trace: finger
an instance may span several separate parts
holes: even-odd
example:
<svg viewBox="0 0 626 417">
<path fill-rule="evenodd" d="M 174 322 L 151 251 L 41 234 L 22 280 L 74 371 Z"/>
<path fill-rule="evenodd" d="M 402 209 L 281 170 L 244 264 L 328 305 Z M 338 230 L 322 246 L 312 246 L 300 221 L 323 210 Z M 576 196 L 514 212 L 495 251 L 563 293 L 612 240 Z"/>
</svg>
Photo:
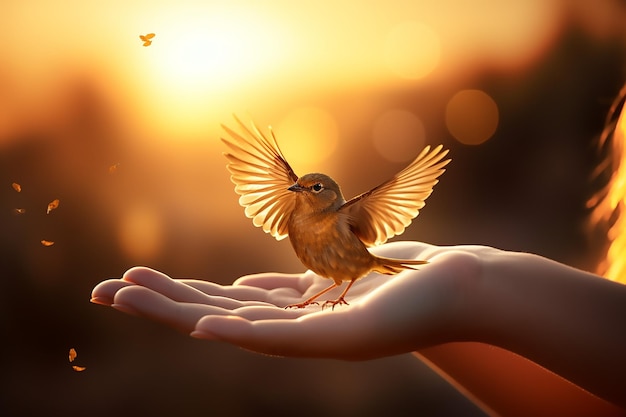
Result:
<svg viewBox="0 0 626 417">
<path fill-rule="evenodd" d="M 282 319 L 295 319 L 314 312 L 312 309 L 286 309 L 282 307 L 270 306 L 245 306 L 234 310 L 230 311 L 222 315 L 228 315 L 240 317 L 250 321 Z"/>
<path fill-rule="evenodd" d="M 125 313 L 142 317 L 165 324 L 186 333 L 192 332 L 197 321 L 206 316 L 227 315 L 235 314 L 239 316 L 250 320 L 267 319 L 293 319 L 308 313 L 302 309 L 298 310 L 288 310 L 267 305 L 244 306 L 234 310 L 227 309 L 213 305 L 176 302 L 162 295 L 144 287 L 136 286 L 130 286 L 119 291 L 115 297 L 112 307 Z"/>
<path fill-rule="evenodd" d="M 436 246 L 421 242 L 411 241 L 398 241 L 389 243 L 369 249 L 374 253 L 380 256 L 403 259 L 428 259 L 428 255 L 432 250 L 437 248 Z"/>
<path fill-rule="evenodd" d="M 115 296 L 112 307 L 128 314 L 132 314 L 165 324 L 178 330 L 188 333 L 193 330 L 197 321 L 202 317 L 208 315 L 220 315 L 231 314 L 231 311 L 220 307 L 210 305 L 181 303 L 175 301 L 163 295 L 141 286 L 130 286 L 121 289 Z"/>
<path fill-rule="evenodd" d="M 224 341 L 249 350 L 271 355 L 297 357 L 318 357 L 344 359 L 361 359 L 378 357 L 382 355 L 369 349 L 368 341 L 375 335 L 364 330 L 357 309 L 347 309 L 341 312 L 326 311 L 301 317 L 297 319 L 258 320 L 254 321 L 237 316 L 209 316 L 201 318 L 191 335 L 192 337 Z"/>
<path fill-rule="evenodd" d="M 286 305 L 298 302 L 308 294 L 319 292 L 319 289 L 328 286 L 328 281 L 320 277 L 311 271 L 300 274 L 263 273 L 245 276 L 238 279 L 231 286 L 224 286 L 209 282 L 197 280 L 181 280 L 186 284 L 195 288 L 207 294 L 220 295 L 243 301 L 261 300 L 282 307 Z"/>
<path fill-rule="evenodd" d="M 233 287 L 240 285 L 261 288 L 267 290 L 273 290 L 279 288 L 290 288 L 297 291 L 301 294 L 305 292 L 315 280 L 320 278 L 310 270 L 300 274 L 263 273 L 245 276 L 238 279 L 233 283 Z"/>
<path fill-rule="evenodd" d="M 179 281 L 177 281 L 158 271 L 144 267 L 134 267 L 124 273 L 123 280 L 152 290 L 157 293 L 161 294 L 170 299 L 176 301 L 182 301 L 190 303 L 207 303 L 207 295 Z"/>
<path fill-rule="evenodd" d="M 259 301 L 275 303 L 276 295 L 293 298 L 300 297 L 300 293 L 292 288 L 279 288 L 269 291 L 265 289 L 252 286 L 243 285 L 231 286 L 229 285 L 225 286 L 206 281 L 196 280 L 179 280 L 184 284 L 194 288 L 208 295 L 226 297 L 238 300 L 243 302 L 248 301 Z"/>
<path fill-rule="evenodd" d="M 259 301 L 248 301 L 244 302 L 227 296 L 211 295 L 205 292 L 187 284 L 185 281 L 175 280 L 164 274 L 153 269 L 142 267 L 136 267 L 127 271 L 124 275 L 123 280 L 150 289 L 167 297 L 175 301 L 190 303 L 196 303 L 217 306 L 228 309 L 234 309 L 246 305 L 251 305 L 266 304 Z M 210 283 L 203 288 L 206 291 L 224 292 L 216 290 L 219 285 Z M 201 281 L 194 281 L 196 286 Z"/>
<path fill-rule="evenodd" d="M 303 299 L 302 293 L 291 288 L 277 288 L 273 290 L 268 290 L 241 285 L 237 286 L 223 286 L 203 281 L 182 281 L 186 284 L 206 293 L 214 293 L 219 294 L 230 299 L 238 300 L 241 305 L 254 305 L 271 304 L 281 308 L 289 304 L 295 303 Z"/>
<path fill-rule="evenodd" d="M 91 297 L 90 301 L 94 303 L 103 305 L 110 306 L 113 302 L 115 295 L 120 289 L 133 285 L 132 283 L 120 280 L 121 279 L 111 279 L 102 282 L 97 285 L 92 291 Z"/>
</svg>

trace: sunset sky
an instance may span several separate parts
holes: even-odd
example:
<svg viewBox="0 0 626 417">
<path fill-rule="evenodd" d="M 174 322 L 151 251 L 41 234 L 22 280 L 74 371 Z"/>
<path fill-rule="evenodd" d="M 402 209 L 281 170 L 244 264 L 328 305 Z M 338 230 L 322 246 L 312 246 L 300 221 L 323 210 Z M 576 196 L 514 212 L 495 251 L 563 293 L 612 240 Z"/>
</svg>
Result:
<svg viewBox="0 0 626 417">
<path fill-rule="evenodd" d="M 341 2 L 331 3 L 276 1 L 139 1 L 135 2 L 33 1 L 26 2 L 10 0 L 3 5 L 3 22 L 0 33 L 6 41 L 0 46 L 4 63 L 0 79 L 7 90 L 2 103 L 12 112 L 4 112 L 0 132 L 4 138 L 26 118 L 44 119 L 51 116 L 32 112 L 50 113 L 45 102 L 51 98 L 62 98 L 65 85 L 73 77 L 91 77 L 130 123 L 149 132 L 180 138 L 203 136 L 217 129 L 216 125 L 234 112 L 247 111 L 278 126 L 293 103 L 334 90 L 374 89 L 467 78 L 486 66 L 518 72 L 541 57 L 552 43 L 571 13 L 581 8 L 553 0 L 510 1 L 496 2 L 485 0 L 469 3 L 452 1 L 434 2 L 399 1 L 383 2 Z M 143 47 L 138 35 L 156 33 L 151 46 Z M 605 19 L 613 18 L 608 9 Z"/>
<path fill-rule="evenodd" d="M 594 270 L 606 253 L 606 235 L 589 230 L 587 200 L 605 183 L 591 174 L 604 156 L 596 144 L 611 105 L 626 79 L 626 9 L 620 0 L 535 0 L 239 1 L 3 0 L 0 9 L 0 222 L 0 250 L 5 261 L 0 302 L 12 345 L 0 405 L 34 415 L 115 415 L 118 405 L 143 404 L 138 415 L 157 415 L 162 409 L 183 417 L 203 409 L 205 397 L 237 416 L 264 409 L 275 415 L 293 411 L 293 402 L 280 408 L 271 401 L 268 379 L 289 398 L 307 403 L 309 415 L 349 412 L 360 415 L 382 415 L 418 401 L 426 415 L 483 415 L 441 380 L 405 357 L 363 364 L 281 361 L 181 337 L 88 303 L 92 286 L 135 265 L 147 265 L 172 275 L 230 283 L 241 275 L 267 271 L 300 272 L 303 268 L 286 241 L 278 242 L 254 227 L 239 205 L 225 166 L 222 124 L 234 127 L 233 113 L 264 130 L 271 125 L 286 156 L 298 175 L 318 170 L 338 180 L 347 199 L 377 185 L 404 167 L 426 145 L 444 144 L 452 160 L 417 219 L 401 237 L 441 245 L 478 244 L 536 253 L 582 269 Z M 328 374 L 352 387 L 347 391 L 326 390 L 326 402 L 319 401 L 315 389 L 328 381 Z M 72 346 L 80 352 L 81 380 L 67 370 L 67 351 Z M 259 394 L 248 396 L 234 413 L 228 401 L 254 384 Z M 100 392 L 119 401 L 108 408 L 94 409 Z M 379 383 L 390 371 L 398 378 L 384 387 Z M 37 389 L 46 401 L 25 399 Z M 148 47 L 139 37 L 154 32 Z M 308 376 L 294 385 L 292 374 Z M 47 205 L 56 200 L 55 208 L 46 215 Z M 179 414 L 183 402 L 191 411 Z M 33 332 L 34 321 L 45 323 Z"/>
</svg>

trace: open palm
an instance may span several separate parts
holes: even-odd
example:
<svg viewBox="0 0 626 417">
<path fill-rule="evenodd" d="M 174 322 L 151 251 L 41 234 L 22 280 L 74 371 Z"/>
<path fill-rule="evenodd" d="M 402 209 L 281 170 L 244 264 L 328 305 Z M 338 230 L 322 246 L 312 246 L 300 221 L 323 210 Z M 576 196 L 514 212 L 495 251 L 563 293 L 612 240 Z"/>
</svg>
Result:
<svg viewBox="0 0 626 417">
<path fill-rule="evenodd" d="M 272 355 L 364 359 L 411 351 L 421 347 L 453 339 L 457 325 L 450 311 L 458 302 L 455 295 L 460 282 L 470 282 L 479 270 L 477 252 L 492 252 L 496 249 L 476 246 L 444 248 L 415 242 L 400 242 L 384 245 L 375 249 L 379 255 L 409 259 L 426 259 L 430 263 L 417 270 L 408 270 L 393 277 L 373 273 L 354 284 L 347 298 L 349 305 L 325 310 L 316 305 L 301 309 L 284 309 L 286 305 L 296 303 L 328 286 L 328 281 L 309 271 L 299 274 L 266 273 L 242 277 L 229 286 L 198 280 L 176 280 L 150 268 L 136 267 L 126 272 L 122 278 L 102 282 L 93 290 L 92 301 L 163 323 L 199 338 L 223 340 L 252 350 Z M 331 292 L 328 297 L 337 295 Z"/>
<path fill-rule="evenodd" d="M 356 282 L 347 296 L 348 305 L 337 306 L 334 310 L 314 305 L 301 309 L 284 309 L 286 305 L 297 303 L 327 286 L 329 281 L 309 271 L 292 275 L 268 273 L 243 277 L 228 285 L 190 279 L 178 280 L 146 267 L 131 268 L 122 278 L 104 281 L 94 288 L 91 301 L 160 322 L 197 338 L 224 341 L 246 349 L 271 355 L 361 360 L 437 348 L 452 341 L 474 341 L 501 347 L 533 361 L 568 380 L 560 386 L 573 387 L 572 382 L 584 388 L 575 393 L 589 400 L 588 391 L 624 407 L 623 387 L 626 382 L 626 362 L 623 352 L 626 347 L 626 334 L 623 330 L 623 319 L 626 315 L 626 286 L 536 255 L 505 251 L 483 246 L 461 246 L 439 247 L 417 242 L 397 242 L 376 247 L 373 251 L 382 256 L 430 261 L 418 270 L 408 270 L 391 277 L 373 273 Z M 500 388 L 496 383 L 486 395 L 499 395 Z M 513 401 L 509 410 L 518 410 L 525 404 Z M 493 359 L 486 346 L 484 366 Z M 491 368 L 477 365 L 483 373 Z M 538 368 L 526 360 L 525 366 Z M 465 385 L 471 387 L 471 375 Z"/>
</svg>

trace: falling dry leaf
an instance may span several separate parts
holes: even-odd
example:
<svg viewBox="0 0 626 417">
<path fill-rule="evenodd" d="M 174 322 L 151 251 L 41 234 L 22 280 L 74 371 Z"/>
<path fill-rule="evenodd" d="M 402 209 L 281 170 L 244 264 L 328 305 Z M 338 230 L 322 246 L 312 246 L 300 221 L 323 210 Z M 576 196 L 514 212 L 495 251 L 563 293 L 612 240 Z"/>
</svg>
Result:
<svg viewBox="0 0 626 417">
<path fill-rule="evenodd" d="M 75 349 L 74 348 L 70 348 L 69 351 L 69 361 L 70 363 L 74 361 L 78 355 Z M 86 367 L 74 365 L 72 365 L 72 368 L 77 372 L 81 372 L 85 370 L 87 368 Z"/>
<path fill-rule="evenodd" d="M 60 202 L 59 199 L 56 199 L 54 200 L 48 204 L 47 209 L 47 214 L 48 214 L 53 210 L 57 208 L 58 208 Z"/>
<path fill-rule="evenodd" d="M 12 185 L 13 189 L 19 193 L 20 191 L 21 193 L 21 185 L 17 183 L 13 182 Z"/>
<path fill-rule="evenodd" d="M 117 171 L 120 165 L 121 164 L 117 163 L 116 164 L 109 166 L 109 173 L 111 174 L 115 174 Z"/>
<path fill-rule="evenodd" d="M 15 211 L 14 212 L 19 215 L 23 214 L 27 211 L 23 208 L 17 208 L 13 210 Z"/>
<path fill-rule="evenodd" d="M 43 240 L 41 240 L 41 244 L 46 247 L 54 245 L 55 242 L 51 241 Z"/>
<path fill-rule="evenodd" d="M 151 45 L 152 41 L 150 40 L 155 37 L 155 35 L 154 33 L 150 33 L 148 34 L 139 36 L 142 41 L 144 42 L 143 45 L 143 46 L 147 46 Z"/>
</svg>

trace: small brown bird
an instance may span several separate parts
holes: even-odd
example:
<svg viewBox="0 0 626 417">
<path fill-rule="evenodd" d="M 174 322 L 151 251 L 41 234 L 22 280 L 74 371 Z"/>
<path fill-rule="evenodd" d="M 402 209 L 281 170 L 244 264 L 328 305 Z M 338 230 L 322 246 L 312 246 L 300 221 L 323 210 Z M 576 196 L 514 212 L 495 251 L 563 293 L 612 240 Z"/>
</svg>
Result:
<svg viewBox="0 0 626 417">
<path fill-rule="evenodd" d="M 392 259 L 374 255 L 366 247 L 381 244 L 394 235 L 401 234 L 419 212 L 450 160 L 442 160 L 448 152 L 439 145 L 431 151 L 427 145 L 414 161 L 388 181 L 346 202 L 338 184 L 326 174 L 313 173 L 298 177 L 284 157 L 271 128 L 268 138 L 253 123 L 251 130 L 236 117 L 234 118 L 244 132 L 244 137 L 223 124 L 223 128 L 232 138 L 222 139 L 232 152 L 224 154 L 229 162 L 227 166 L 247 217 L 252 218 L 255 225 L 279 240 L 288 236 L 297 256 L 306 267 L 321 276 L 332 279 L 335 283 L 301 303 L 289 305 L 285 308 L 302 308 L 315 303 L 316 299 L 346 281 L 348 285 L 338 299 L 325 302 L 322 307 L 348 304 L 344 297 L 355 281 L 372 271 L 392 275 L 428 262 L 420 260 Z"/>
</svg>

